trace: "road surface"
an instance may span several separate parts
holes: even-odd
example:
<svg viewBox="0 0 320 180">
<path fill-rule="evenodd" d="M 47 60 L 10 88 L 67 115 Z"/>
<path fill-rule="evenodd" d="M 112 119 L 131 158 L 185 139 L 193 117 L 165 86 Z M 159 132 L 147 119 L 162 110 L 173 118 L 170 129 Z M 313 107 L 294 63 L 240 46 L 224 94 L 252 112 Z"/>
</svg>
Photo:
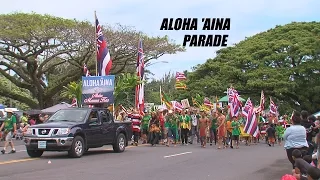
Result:
<svg viewBox="0 0 320 180">
<path fill-rule="evenodd" d="M 91 180 L 159 180 L 279 180 L 284 173 L 289 173 L 291 167 L 286 157 L 285 152 L 282 147 L 267 147 L 266 144 L 262 144 L 247 146 L 240 146 L 240 149 L 233 149 L 217 150 L 216 146 L 208 147 L 204 149 L 196 145 L 169 147 L 159 145 L 155 147 L 146 146 L 128 147 L 124 153 L 113 153 L 110 147 L 107 146 L 99 149 L 91 149 L 86 155 L 81 158 L 73 159 L 68 158 L 64 152 L 45 152 L 42 158 L 35 159 L 29 158 L 25 151 L 24 146 L 17 146 L 17 153 L 0 155 L 0 180 L 33 180 L 37 179 L 54 180 Z"/>
</svg>

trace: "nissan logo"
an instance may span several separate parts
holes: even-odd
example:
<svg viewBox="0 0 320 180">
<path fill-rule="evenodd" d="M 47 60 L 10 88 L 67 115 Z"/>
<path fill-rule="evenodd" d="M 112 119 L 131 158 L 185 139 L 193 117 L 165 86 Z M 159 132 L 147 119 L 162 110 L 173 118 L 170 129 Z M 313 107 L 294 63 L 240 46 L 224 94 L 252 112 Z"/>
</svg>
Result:
<svg viewBox="0 0 320 180">
<path fill-rule="evenodd" d="M 47 131 L 46 130 L 42 130 L 41 133 L 42 134 L 46 134 Z"/>
</svg>

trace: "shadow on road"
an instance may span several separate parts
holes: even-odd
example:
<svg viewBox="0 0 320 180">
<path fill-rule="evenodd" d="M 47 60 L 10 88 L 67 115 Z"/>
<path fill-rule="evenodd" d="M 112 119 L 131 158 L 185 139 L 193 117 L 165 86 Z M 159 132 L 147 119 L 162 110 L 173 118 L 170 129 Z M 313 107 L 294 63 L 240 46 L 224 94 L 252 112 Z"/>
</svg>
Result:
<svg viewBox="0 0 320 180">
<path fill-rule="evenodd" d="M 292 166 L 290 162 L 286 159 L 276 160 L 273 164 L 272 163 L 269 167 L 265 168 L 259 170 L 254 173 L 255 174 L 259 175 L 260 177 L 263 176 L 263 179 L 260 180 L 277 180 L 281 179 L 282 176 L 286 174 L 290 174 L 291 172 Z"/>
<path fill-rule="evenodd" d="M 60 153 L 62 154 L 55 154 L 45 155 L 40 158 L 42 159 L 70 159 L 70 157 L 68 157 L 68 155 L 64 152 Z M 85 157 L 86 156 L 92 156 L 104 154 L 114 153 L 114 151 L 112 150 L 94 150 L 86 152 L 83 156 Z"/>
</svg>

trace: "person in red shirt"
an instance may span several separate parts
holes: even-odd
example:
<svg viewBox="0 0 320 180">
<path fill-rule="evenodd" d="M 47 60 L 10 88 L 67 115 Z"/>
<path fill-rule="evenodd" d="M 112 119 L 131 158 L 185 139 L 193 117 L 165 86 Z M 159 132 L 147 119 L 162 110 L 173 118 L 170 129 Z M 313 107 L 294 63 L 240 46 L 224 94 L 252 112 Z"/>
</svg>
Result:
<svg viewBox="0 0 320 180">
<path fill-rule="evenodd" d="M 161 110 L 163 109 L 159 110 L 157 114 L 157 119 L 158 117 L 161 132 L 164 132 L 164 122 L 165 124 L 163 110 Z M 164 137 L 162 133 L 161 135 L 161 140 L 160 138 L 161 144 L 165 145 L 164 144 L 164 141 L 163 143 L 164 138 L 162 137 Z"/>
<path fill-rule="evenodd" d="M 142 117 L 138 112 L 136 109 L 131 115 L 132 126 L 133 136 L 133 141 L 134 145 L 138 146 L 139 137 L 140 133 L 140 129 Z"/>
</svg>

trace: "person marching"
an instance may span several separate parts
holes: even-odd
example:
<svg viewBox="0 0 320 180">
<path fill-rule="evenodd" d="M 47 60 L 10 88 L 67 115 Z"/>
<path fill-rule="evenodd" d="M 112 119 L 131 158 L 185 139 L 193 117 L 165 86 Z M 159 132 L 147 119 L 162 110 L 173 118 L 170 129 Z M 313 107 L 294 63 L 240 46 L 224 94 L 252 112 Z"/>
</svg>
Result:
<svg viewBox="0 0 320 180">
<path fill-rule="evenodd" d="M 174 115 L 172 110 L 170 110 L 169 109 L 168 114 L 166 117 L 166 123 L 165 125 L 168 130 L 167 135 L 167 142 L 166 146 L 169 147 L 170 145 L 170 140 L 173 140 L 173 143 L 176 144 L 177 142 L 177 134 L 178 130 L 177 129 L 178 118 L 175 114 Z"/>
<path fill-rule="evenodd" d="M 210 125 L 211 123 L 210 132 L 210 145 L 211 147 L 214 139 L 215 146 L 217 142 L 217 117 L 216 112 L 215 112 L 212 110 L 210 118 L 211 122 Z"/>
<path fill-rule="evenodd" d="M 207 128 L 209 127 L 210 123 L 209 119 L 207 118 L 206 114 L 202 109 L 201 112 L 201 118 L 199 120 L 199 127 L 200 137 L 201 147 L 204 148 L 206 147 L 206 145 L 207 139 L 206 141 L 207 133 Z"/>
<path fill-rule="evenodd" d="M 142 118 L 140 114 L 139 114 L 137 110 L 134 110 L 132 115 L 131 116 L 132 123 L 133 139 L 133 145 L 138 146 L 139 137 L 140 131 L 141 120 Z"/>
<path fill-rule="evenodd" d="M 196 135 L 197 138 L 197 143 L 200 143 L 199 131 L 198 130 L 199 128 L 198 123 L 200 117 L 202 117 L 198 114 L 196 109 L 195 108 L 192 112 L 191 117 L 192 121 L 191 126 L 191 135 L 190 142 L 188 143 L 192 144 L 193 144 L 193 142 Z"/>
<path fill-rule="evenodd" d="M 149 112 L 145 111 L 145 114 L 143 118 L 142 119 L 142 124 L 141 122 L 142 130 L 142 134 L 141 134 L 142 136 L 143 144 L 146 144 L 147 143 L 147 139 L 149 130 L 149 125 L 151 118 L 151 114 L 150 116 Z"/>
<path fill-rule="evenodd" d="M 222 144 L 225 139 L 226 130 L 225 127 L 225 119 L 226 119 L 222 112 L 224 111 L 221 109 L 217 109 L 217 113 L 218 129 L 217 127 L 218 131 L 218 149 L 221 149 L 223 144 Z"/>
<path fill-rule="evenodd" d="M 182 145 L 188 145 L 188 136 L 189 130 L 191 127 L 191 117 L 188 115 L 187 115 L 185 111 L 181 111 L 180 121 L 181 135 L 181 139 Z"/>
<path fill-rule="evenodd" d="M 232 135 L 233 145 L 236 145 L 236 149 L 239 149 L 239 144 L 240 128 L 240 122 L 239 124 L 238 120 L 236 116 L 233 116 L 232 119 L 231 128 L 232 126 Z M 230 147 L 233 148 L 232 144 Z"/>
</svg>

